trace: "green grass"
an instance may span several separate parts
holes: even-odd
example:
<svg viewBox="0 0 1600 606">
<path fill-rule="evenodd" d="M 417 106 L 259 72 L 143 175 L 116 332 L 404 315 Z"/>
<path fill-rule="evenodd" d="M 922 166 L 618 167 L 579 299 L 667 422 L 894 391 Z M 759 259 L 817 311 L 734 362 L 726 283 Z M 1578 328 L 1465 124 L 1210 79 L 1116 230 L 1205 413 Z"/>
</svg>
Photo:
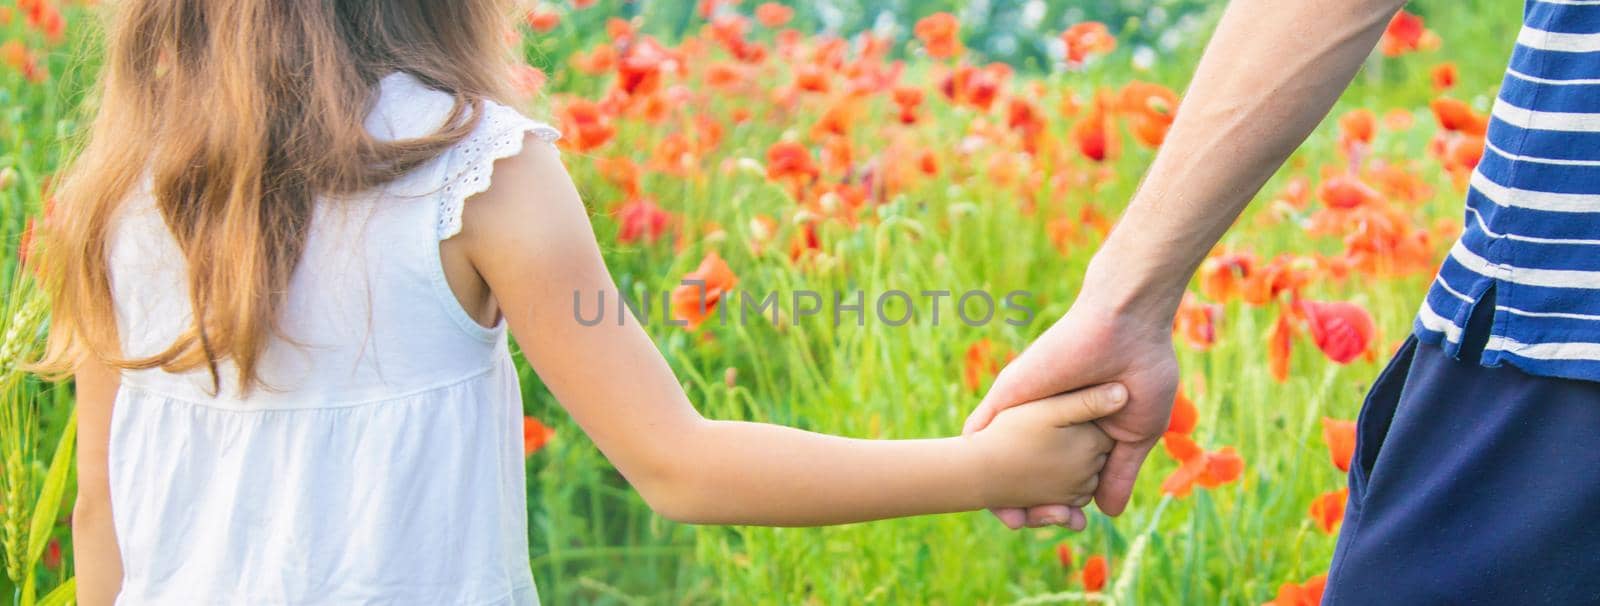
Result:
<svg viewBox="0 0 1600 606">
<path fill-rule="evenodd" d="M 1264 339 L 1274 315 L 1234 302 L 1226 312 L 1216 347 L 1203 353 L 1178 345 L 1185 386 L 1202 411 L 1196 438 L 1205 447 L 1235 446 L 1248 463 L 1240 482 L 1164 503 L 1157 486 L 1176 465 L 1158 450 L 1145 470 L 1128 514 L 1115 519 L 1093 514 L 1089 530 L 1078 535 L 1057 529 L 1010 532 L 981 512 L 815 529 L 693 527 L 667 522 L 651 513 L 523 365 L 527 410 L 558 429 L 557 439 L 529 460 L 529 516 L 534 571 L 543 597 L 552 604 L 708 603 L 1005 603 L 1080 589 L 1074 576 L 1055 561 L 1054 545 L 1068 541 L 1079 558 L 1106 553 L 1128 604 L 1262 603 L 1285 581 L 1299 582 L 1326 569 L 1335 542 L 1306 518 L 1312 497 L 1343 485 L 1343 475 L 1329 464 L 1319 421 L 1324 415 L 1352 420 L 1383 359 L 1336 367 L 1303 340 L 1297 344 L 1290 381 L 1279 385 L 1268 375 Z M 665 125 L 621 124 L 618 139 L 594 153 L 564 156 L 597 216 L 598 235 L 620 284 L 629 292 L 668 290 L 711 250 L 723 256 L 751 291 L 988 289 L 1033 291 L 1038 314 L 1032 325 L 971 328 L 956 322 L 834 327 L 824 315 L 784 329 L 758 323 L 689 332 L 655 323 L 649 328 L 701 411 L 712 417 L 768 421 L 858 437 L 913 438 L 954 434 L 979 396 L 961 384 L 965 348 L 983 337 L 1016 352 L 1069 306 L 1094 245 L 1087 240 L 1061 255 L 1049 242 L 1043 223 L 1090 205 L 1113 217 L 1136 185 L 1152 154 L 1128 141 L 1109 185 L 1030 197 L 997 183 L 985 168 L 995 148 L 957 157 L 958 140 L 976 121 L 997 119 L 947 105 L 930 91 L 927 122 L 911 135 L 939 154 L 942 172 L 874 210 L 877 220 L 852 229 L 830 223 L 822 230 L 829 264 L 793 265 L 783 254 L 795 201 L 760 175 L 722 167 L 743 158 L 763 159 L 767 147 L 787 134 L 803 136 L 820 110 L 804 102 L 791 119 L 765 118 L 762 98 L 723 97 L 687 109 Z M 1456 95 L 1486 110 L 1503 67 L 1518 13 L 1509 3 L 1434 1 L 1414 7 L 1444 39 L 1443 50 L 1394 59 L 1374 58 L 1336 109 L 1409 110 L 1418 118 L 1409 132 L 1380 134 L 1374 153 L 1383 158 L 1414 159 L 1437 193 L 1409 212 L 1424 224 L 1460 216 L 1461 196 L 1424 152 L 1435 130 L 1425 104 L 1434 96 L 1427 69 L 1447 59 L 1462 68 Z M 41 208 L 40 185 L 61 164 L 63 142 L 78 129 L 75 110 L 92 75 L 92 49 L 94 33 L 78 27 L 50 59 L 57 80 L 34 86 L 0 65 L 0 165 L 18 176 L 0 195 L 0 283 L 9 293 L 19 278 L 13 251 L 26 216 Z M 726 237 L 639 245 L 615 244 L 616 223 L 602 212 L 622 195 L 599 175 L 593 159 L 626 155 L 642 162 L 663 132 L 685 129 L 695 114 L 725 119 L 738 107 L 754 108 L 759 119 L 726 129 L 721 147 L 689 178 L 647 172 L 642 187 L 689 227 L 716 221 Z M 1144 73 L 1131 70 L 1126 47 L 1085 73 L 1022 73 L 1046 81 L 1052 129 L 1063 137 L 1068 123 L 1054 113 L 1056 96 L 1143 79 L 1181 88 L 1204 40 L 1192 39 Z M 1405 335 L 1431 275 L 1317 283 L 1306 294 L 1314 299 L 1357 300 L 1375 315 L 1387 347 Z M 70 391 L 26 378 L 8 394 L 38 411 L 25 443 L 0 444 L 30 456 L 27 466 L 41 473 L 70 414 Z M 1291 225 L 1259 226 L 1262 204 L 1247 212 L 1223 243 L 1262 254 L 1338 252 L 1338 238 L 1310 238 Z M 557 70 L 569 53 L 592 42 L 599 12 L 572 20 L 528 52 L 541 64 Z M 1311 175 L 1335 160 L 1334 127 L 1320 129 L 1265 192 L 1276 192 L 1289 175 Z M 751 218 L 775 216 L 784 224 L 772 250 L 760 255 L 749 246 Z M 862 157 L 882 145 L 876 129 L 890 114 L 880 99 L 855 136 Z M 606 83 L 556 71 L 551 92 L 597 96 Z M 69 544 L 66 570 L 38 569 L 45 588 L 71 576 Z M 930 64 L 913 59 L 907 79 L 926 84 Z M 0 37 L 38 40 L 16 23 L 0 28 Z M 1077 159 L 1050 170 L 1087 171 Z M 1141 538 L 1148 544 L 1135 561 L 1129 551 Z M 778 83 L 784 72 L 772 71 L 763 82 Z M 680 18 L 657 10 L 648 19 Z M 14 593 L 0 578 L 0 597 Z"/>
</svg>

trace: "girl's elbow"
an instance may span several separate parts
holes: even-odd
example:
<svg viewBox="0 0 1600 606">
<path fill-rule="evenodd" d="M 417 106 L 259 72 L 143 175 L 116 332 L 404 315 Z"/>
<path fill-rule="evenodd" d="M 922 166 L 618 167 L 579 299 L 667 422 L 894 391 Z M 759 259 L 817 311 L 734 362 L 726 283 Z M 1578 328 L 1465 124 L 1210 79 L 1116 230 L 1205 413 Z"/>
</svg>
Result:
<svg viewBox="0 0 1600 606">
<path fill-rule="evenodd" d="M 687 469 L 657 472 L 650 478 L 636 484 L 636 488 L 649 507 L 657 514 L 671 521 L 687 524 L 702 524 L 715 523 L 703 484 L 695 471 Z"/>
<path fill-rule="evenodd" d="M 671 521 L 683 524 L 703 524 L 707 523 L 703 515 L 693 503 L 681 498 L 674 498 L 657 495 L 654 499 L 646 495 L 646 501 L 652 511 L 658 515 Z"/>
<path fill-rule="evenodd" d="M 71 518 L 72 533 L 76 536 L 88 534 L 96 534 L 108 531 L 113 527 L 113 521 L 111 504 L 108 498 L 100 498 L 90 495 L 79 494 L 74 503 Z"/>
<path fill-rule="evenodd" d="M 717 480 L 711 466 L 699 455 L 718 450 L 704 445 L 717 443 L 717 433 L 708 431 L 715 426 L 702 420 L 692 428 L 674 432 L 680 439 L 661 444 L 633 460 L 638 461 L 625 475 L 649 507 L 659 515 L 675 522 L 690 524 L 711 524 L 721 522 L 718 518 Z M 703 448 L 684 448 L 682 444 L 697 444 Z"/>
<path fill-rule="evenodd" d="M 80 491 L 75 500 L 73 506 L 72 516 L 74 521 L 82 519 L 92 521 L 109 520 L 111 515 L 111 506 L 109 498 L 105 496 L 97 495 Z"/>
</svg>

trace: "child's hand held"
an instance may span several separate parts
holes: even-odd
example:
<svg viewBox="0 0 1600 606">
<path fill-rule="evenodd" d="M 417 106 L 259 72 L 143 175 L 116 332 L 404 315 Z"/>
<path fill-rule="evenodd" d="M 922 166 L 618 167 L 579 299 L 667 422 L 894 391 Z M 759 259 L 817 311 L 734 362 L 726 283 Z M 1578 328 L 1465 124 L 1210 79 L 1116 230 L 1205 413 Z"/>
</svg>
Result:
<svg viewBox="0 0 1600 606">
<path fill-rule="evenodd" d="M 966 437 L 976 458 L 976 484 L 986 507 L 1025 507 L 1047 503 L 1064 503 L 1080 507 L 1088 503 L 1098 485 L 1099 473 L 1114 442 L 1092 422 L 1119 410 L 1127 402 L 1127 391 L 1121 384 L 1107 384 L 1039 400 L 1002 411 L 986 429 Z"/>
</svg>

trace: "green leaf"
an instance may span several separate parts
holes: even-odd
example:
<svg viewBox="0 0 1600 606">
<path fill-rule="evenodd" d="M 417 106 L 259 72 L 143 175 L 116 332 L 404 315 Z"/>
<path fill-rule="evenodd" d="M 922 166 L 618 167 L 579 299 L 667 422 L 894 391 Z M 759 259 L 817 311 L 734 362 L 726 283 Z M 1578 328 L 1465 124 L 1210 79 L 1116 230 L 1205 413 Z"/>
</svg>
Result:
<svg viewBox="0 0 1600 606">
<path fill-rule="evenodd" d="M 69 419 L 56 448 L 32 517 L 28 538 L 27 564 L 30 568 L 39 560 L 48 542 L 56 520 L 72 465 L 77 421 L 75 413 Z"/>
<path fill-rule="evenodd" d="M 76 593 L 76 577 L 67 580 L 41 599 L 36 606 L 68 606 L 75 603 Z"/>
<path fill-rule="evenodd" d="M 20 602 L 21 606 L 34 606 L 36 591 L 36 570 L 30 565 L 25 576 L 24 583 L 21 592 Z"/>
</svg>

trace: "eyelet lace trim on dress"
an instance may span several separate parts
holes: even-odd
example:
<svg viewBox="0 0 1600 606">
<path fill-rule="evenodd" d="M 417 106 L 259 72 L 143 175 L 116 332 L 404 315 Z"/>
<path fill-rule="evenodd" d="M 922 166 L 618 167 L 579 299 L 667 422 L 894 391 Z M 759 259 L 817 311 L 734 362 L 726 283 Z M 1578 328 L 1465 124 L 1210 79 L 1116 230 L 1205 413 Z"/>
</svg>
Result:
<svg viewBox="0 0 1600 606">
<path fill-rule="evenodd" d="M 548 125 L 529 119 L 511 108 L 486 102 L 481 122 L 471 135 L 460 143 L 452 153 L 457 159 L 441 191 L 441 205 L 437 227 L 438 239 L 443 241 L 459 233 L 462 226 L 462 215 L 466 199 L 489 189 L 495 161 L 519 154 L 523 148 L 525 134 L 531 133 L 541 142 L 552 144 L 561 138 L 560 132 Z"/>
</svg>

